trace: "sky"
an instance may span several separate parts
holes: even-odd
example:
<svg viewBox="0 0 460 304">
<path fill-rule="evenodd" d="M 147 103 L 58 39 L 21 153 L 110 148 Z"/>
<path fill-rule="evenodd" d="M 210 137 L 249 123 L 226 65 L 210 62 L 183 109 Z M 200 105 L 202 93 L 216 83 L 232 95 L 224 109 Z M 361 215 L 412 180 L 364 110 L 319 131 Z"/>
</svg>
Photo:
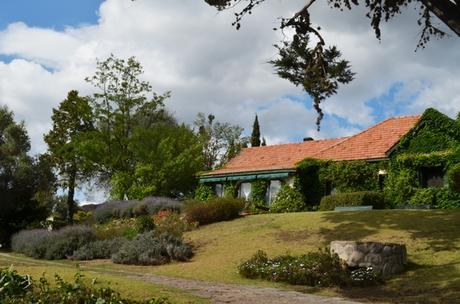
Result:
<svg viewBox="0 0 460 304">
<path fill-rule="evenodd" d="M 460 110 L 460 87 L 458 77 L 460 66 L 460 39 L 452 33 L 447 38 L 430 42 L 426 49 L 415 51 L 420 32 L 417 22 L 417 11 L 411 6 L 403 14 L 382 27 L 382 41 L 376 39 L 362 8 L 344 12 L 330 9 L 324 1 L 316 2 L 312 8 L 312 21 L 320 26 L 327 43 L 338 46 L 356 74 L 354 82 L 339 88 L 338 94 L 327 100 L 323 106 L 326 115 L 318 133 L 315 126 L 316 114 L 307 95 L 287 81 L 277 77 L 268 61 L 277 57 L 273 45 L 284 39 L 281 32 L 272 30 L 278 23 L 278 18 L 292 15 L 306 0 L 269 0 L 243 21 L 241 30 L 237 31 L 232 26 L 234 11 L 218 12 L 203 1 L 165 0 L 1 0 L 0 5 L 0 105 L 7 105 L 15 114 L 17 120 L 24 120 L 31 138 L 33 154 L 46 151 L 42 135 L 49 130 L 52 110 L 63 100 L 69 90 L 76 89 L 83 95 L 92 94 L 96 90 L 83 80 L 94 73 L 97 59 L 102 60 L 111 54 L 123 58 L 135 56 L 145 68 L 144 79 L 150 82 L 156 93 L 171 91 L 173 96 L 165 103 L 181 123 L 192 124 L 198 112 L 213 113 L 219 121 L 241 125 L 249 135 L 255 113 L 259 115 L 262 134 L 270 144 L 300 141 L 303 137 L 324 138 L 350 135 L 388 117 L 422 113 L 427 107 L 434 107 L 453 118 Z M 80 193 L 82 199 L 93 199 L 89 193 L 87 197 Z"/>
</svg>

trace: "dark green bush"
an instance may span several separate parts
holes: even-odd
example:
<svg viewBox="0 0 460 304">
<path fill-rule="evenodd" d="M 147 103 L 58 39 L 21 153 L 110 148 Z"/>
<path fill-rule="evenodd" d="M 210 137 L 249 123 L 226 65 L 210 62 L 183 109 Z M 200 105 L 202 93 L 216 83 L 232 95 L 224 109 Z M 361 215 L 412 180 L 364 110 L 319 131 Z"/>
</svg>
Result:
<svg viewBox="0 0 460 304">
<path fill-rule="evenodd" d="M 111 239 L 94 241 L 83 246 L 74 251 L 74 252 L 70 259 L 77 260 L 82 260 L 105 259 L 110 259 L 112 255 L 118 252 L 122 246 L 124 246 L 128 241 L 126 238 L 119 237 Z"/>
<path fill-rule="evenodd" d="M 190 246 L 184 242 L 181 238 L 169 235 L 161 235 L 159 236 L 153 231 L 137 235 L 134 239 L 124 244 L 117 253 L 112 255 L 112 259 L 114 263 L 122 264 L 145 265 L 158 265 L 170 262 L 171 260 L 184 261 L 188 260 L 193 254 Z"/>
<path fill-rule="evenodd" d="M 72 255 L 75 250 L 91 242 L 96 240 L 96 236 L 92 228 L 85 226 L 68 226 L 56 231 L 48 231 L 43 229 L 25 230 L 19 232 L 12 237 L 12 250 L 35 258 L 52 260 L 59 259 L 63 259 Z"/>
<path fill-rule="evenodd" d="M 438 189 L 437 193 L 436 194 L 436 198 L 435 207 L 441 209 L 460 209 L 460 193 L 452 191 L 448 188 L 443 187 L 443 188 Z"/>
<path fill-rule="evenodd" d="M 450 189 L 455 192 L 460 193 L 460 163 L 458 163 L 456 164 L 451 166 L 448 171 L 447 173 L 449 185 Z"/>
<path fill-rule="evenodd" d="M 436 199 L 437 193 L 439 190 L 436 188 L 424 188 L 422 189 L 416 189 L 413 195 L 407 203 L 407 205 L 416 206 L 430 206 L 435 207 L 436 203 Z"/>
<path fill-rule="evenodd" d="M 230 220 L 238 217 L 240 213 L 244 207 L 245 203 L 243 199 L 223 198 L 214 198 L 206 202 L 196 201 L 187 201 L 184 205 L 183 211 L 187 220 L 190 222 L 197 222 L 201 225 L 217 222 Z"/>
<path fill-rule="evenodd" d="M 141 301 L 137 301 L 123 298 L 118 292 L 106 287 L 97 287 L 94 279 L 92 284 L 88 284 L 83 280 L 83 276 L 78 272 L 75 276 L 73 282 L 67 282 L 58 275 L 55 275 L 55 284 L 51 284 L 46 278 L 42 277 L 38 282 L 33 280 L 28 276 L 23 276 L 11 269 L 0 269 L 0 303 L 23 304 L 38 303 L 49 304 L 54 303 L 77 304 L 160 304 L 171 304 L 168 300 L 164 298 Z"/>
<path fill-rule="evenodd" d="M 264 251 L 259 251 L 251 258 L 238 266 L 239 273 L 244 277 L 254 279 L 258 278 L 278 282 L 284 282 L 296 285 L 319 286 L 325 287 L 332 286 L 341 286 L 348 285 L 349 281 L 349 277 L 346 269 L 344 265 L 336 255 L 331 256 L 327 251 L 321 251 L 308 253 L 304 255 L 298 256 L 284 255 L 269 259 Z"/>
<path fill-rule="evenodd" d="M 377 192 L 369 191 L 360 191 L 362 192 L 342 193 L 338 193 L 333 195 L 329 195 L 322 198 L 320 205 L 320 210 L 323 211 L 333 210 L 339 206 L 373 206 L 374 209 L 385 209 L 385 203 L 383 195 Z"/>
<path fill-rule="evenodd" d="M 144 233 L 155 229 L 155 225 L 153 220 L 152 217 L 151 217 L 147 215 L 143 215 L 136 218 L 136 231 L 139 233 Z"/>
<path fill-rule="evenodd" d="M 298 191 L 295 187 L 291 187 L 285 183 L 281 188 L 274 201 L 270 206 L 270 213 L 274 213 L 297 212 L 305 210 L 305 205 L 304 198 L 300 191 Z"/>
</svg>

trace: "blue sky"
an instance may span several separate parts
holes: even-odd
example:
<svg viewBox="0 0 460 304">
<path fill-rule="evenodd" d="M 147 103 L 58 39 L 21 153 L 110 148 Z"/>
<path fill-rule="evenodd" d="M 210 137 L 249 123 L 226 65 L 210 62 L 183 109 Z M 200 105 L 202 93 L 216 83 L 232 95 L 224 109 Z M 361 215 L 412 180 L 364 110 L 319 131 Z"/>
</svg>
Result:
<svg viewBox="0 0 460 304">
<path fill-rule="evenodd" d="M 32 142 L 32 153 L 40 153 L 47 149 L 42 137 L 49 129 L 52 110 L 66 95 L 69 90 L 78 89 L 82 95 L 94 93 L 94 89 L 83 80 L 94 73 L 97 58 L 104 59 L 112 53 L 123 58 L 135 56 L 144 67 L 146 79 L 157 93 L 172 91 L 172 96 L 165 104 L 179 121 L 192 124 L 198 112 L 213 113 L 217 120 L 241 125 L 249 134 L 255 113 L 258 113 L 262 134 L 270 144 L 298 141 L 307 136 L 315 138 L 339 137 L 350 135 L 391 116 L 422 113 L 427 107 L 434 107 L 453 117 L 460 109 L 460 88 L 458 83 L 460 39 L 452 35 L 446 39 L 432 41 L 426 49 L 414 52 L 420 30 L 417 26 L 417 13 L 410 7 L 407 12 L 382 28 L 382 41 L 376 40 L 364 11 L 359 9 L 348 12 L 331 11 L 324 1 L 317 1 L 312 9 L 313 22 L 317 22 L 327 42 L 337 46 L 356 72 L 355 81 L 339 88 L 338 93 L 324 102 L 323 109 L 326 114 L 318 134 L 315 123 L 316 114 L 307 95 L 290 83 L 277 77 L 267 62 L 277 56 L 273 46 L 283 38 L 281 32 L 271 30 L 278 17 L 290 15 L 305 0 L 272 1 L 244 20 L 242 29 L 238 32 L 230 25 L 234 20 L 233 12 L 218 13 L 201 0 L 0 0 L 0 105 L 6 104 L 15 114 L 17 119 L 24 120 Z"/>
</svg>

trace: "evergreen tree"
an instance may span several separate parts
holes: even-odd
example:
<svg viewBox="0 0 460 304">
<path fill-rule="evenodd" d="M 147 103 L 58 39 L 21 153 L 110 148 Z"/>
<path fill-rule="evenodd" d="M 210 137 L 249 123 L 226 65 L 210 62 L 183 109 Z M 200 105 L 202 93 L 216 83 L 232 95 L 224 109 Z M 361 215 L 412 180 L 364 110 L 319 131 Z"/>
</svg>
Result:
<svg viewBox="0 0 460 304">
<path fill-rule="evenodd" d="M 260 134 L 260 128 L 257 114 L 256 114 L 253 126 L 251 137 L 251 146 L 253 147 L 257 147 L 261 145 Z"/>
</svg>

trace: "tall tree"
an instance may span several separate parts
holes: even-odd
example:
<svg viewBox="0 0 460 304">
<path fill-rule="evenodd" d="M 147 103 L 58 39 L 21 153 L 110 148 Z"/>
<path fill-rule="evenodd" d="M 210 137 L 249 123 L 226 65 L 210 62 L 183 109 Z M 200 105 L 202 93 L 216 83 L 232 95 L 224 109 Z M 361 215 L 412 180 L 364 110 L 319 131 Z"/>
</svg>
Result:
<svg viewBox="0 0 460 304">
<path fill-rule="evenodd" d="M 44 137 L 46 144 L 47 142 L 50 159 L 54 166 L 59 172 L 61 188 L 67 188 L 67 207 L 68 209 L 67 220 L 72 223 L 75 206 L 74 196 L 77 184 L 77 180 L 89 177 L 92 172 L 91 168 L 82 151 L 89 132 L 93 130 L 92 117 L 92 111 L 87 98 L 80 97 L 77 91 L 73 90 L 68 93 L 66 99 L 61 102 L 58 108 L 53 109 L 52 119 L 53 123 L 53 127 Z"/>
<path fill-rule="evenodd" d="M 258 119 L 258 115 L 256 113 L 255 118 L 253 124 L 252 132 L 251 137 L 251 146 L 254 147 L 258 147 L 261 145 L 260 134 L 260 128 Z"/>
<path fill-rule="evenodd" d="M 158 95 L 152 92 L 152 87 L 148 82 L 141 80 L 143 69 L 140 63 L 133 57 L 123 60 L 112 55 L 105 60 L 97 62 L 97 69 L 94 75 L 85 79 L 99 90 L 91 97 L 91 102 L 95 115 L 95 124 L 97 131 L 94 135 L 92 147 L 97 147 L 97 151 L 93 151 L 94 161 L 98 166 L 100 180 L 104 183 L 110 183 L 112 178 L 117 174 L 118 193 L 117 198 L 122 199 L 127 198 L 132 181 L 129 177 L 121 183 L 120 176 L 134 176 L 136 163 L 133 151 L 130 147 L 132 138 L 137 129 L 143 128 L 148 129 L 160 124 L 175 123 L 174 119 L 164 110 L 164 100 L 169 97 L 169 93 Z"/>
<path fill-rule="evenodd" d="M 52 192 L 54 189 L 54 177 L 49 166 L 38 158 L 33 158 L 27 155 L 30 149 L 30 141 L 24 123 L 19 123 L 15 122 L 13 113 L 6 107 L 0 107 L 0 244 L 8 244 L 9 236 L 13 233 L 46 218 L 46 210 L 40 203 L 40 197 L 50 197 L 45 192 Z"/>
<path fill-rule="evenodd" d="M 314 107 L 318 113 L 317 125 L 319 129 L 323 115 L 321 105 L 325 99 L 336 93 L 340 84 L 346 84 L 353 80 L 354 74 L 351 70 L 348 61 L 342 59 L 340 51 L 334 46 L 326 47 L 326 43 L 320 31 L 320 27 L 312 23 L 310 11 L 314 4 L 321 2 L 314 0 L 305 0 L 305 5 L 296 11 L 292 16 L 280 19 L 279 29 L 291 29 L 293 33 L 292 37 L 276 46 L 280 56 L 270 62 L 274 65 L 278 75 L 290 81 L 297 86 L 301 86 L 313 99 Z M 326 0 L 332 9 L 351 10 L 360 4 L 364 5 L 368 11 L 366 15 L 370 20 L 370 25 L 373 29 L 377 38 L 381 39 L 381 22 L 387 22 L 399 15 L 412 4 L 416 4 L 420 17 L 417 22 L 421 28 L 420 37 L 417 48 L 424 48 L 432 37 L 439 38 L 445 37 L 446 33 L 432 22 L 433 15 L 447 26 L 458 38 L 460 34 L 460 0 L 395 0 L 391 1 L 373 0 Z M 233 25 L 239 30 L 243 18 L 252 13 L 254 9 L 268 0 L 204 0 L 209 4 L 221 10 L 233 7 L 239 4 L 243 5 L 241 11 L 237 13 Z"/>
<path fill-rule="evenodd" d="M 238 153 L 249 142 L 248 138 L 242 136 L 243 128 L 229 123 L 222 123 L 215 120 L 215 116 L 211 114 L 207 116 L 203 113 L 199 113 L 194 123 L 197 128 L 199 137 L 203 147 L 204 169 L 209 170 L 223 165 Z"/>
</svg>

